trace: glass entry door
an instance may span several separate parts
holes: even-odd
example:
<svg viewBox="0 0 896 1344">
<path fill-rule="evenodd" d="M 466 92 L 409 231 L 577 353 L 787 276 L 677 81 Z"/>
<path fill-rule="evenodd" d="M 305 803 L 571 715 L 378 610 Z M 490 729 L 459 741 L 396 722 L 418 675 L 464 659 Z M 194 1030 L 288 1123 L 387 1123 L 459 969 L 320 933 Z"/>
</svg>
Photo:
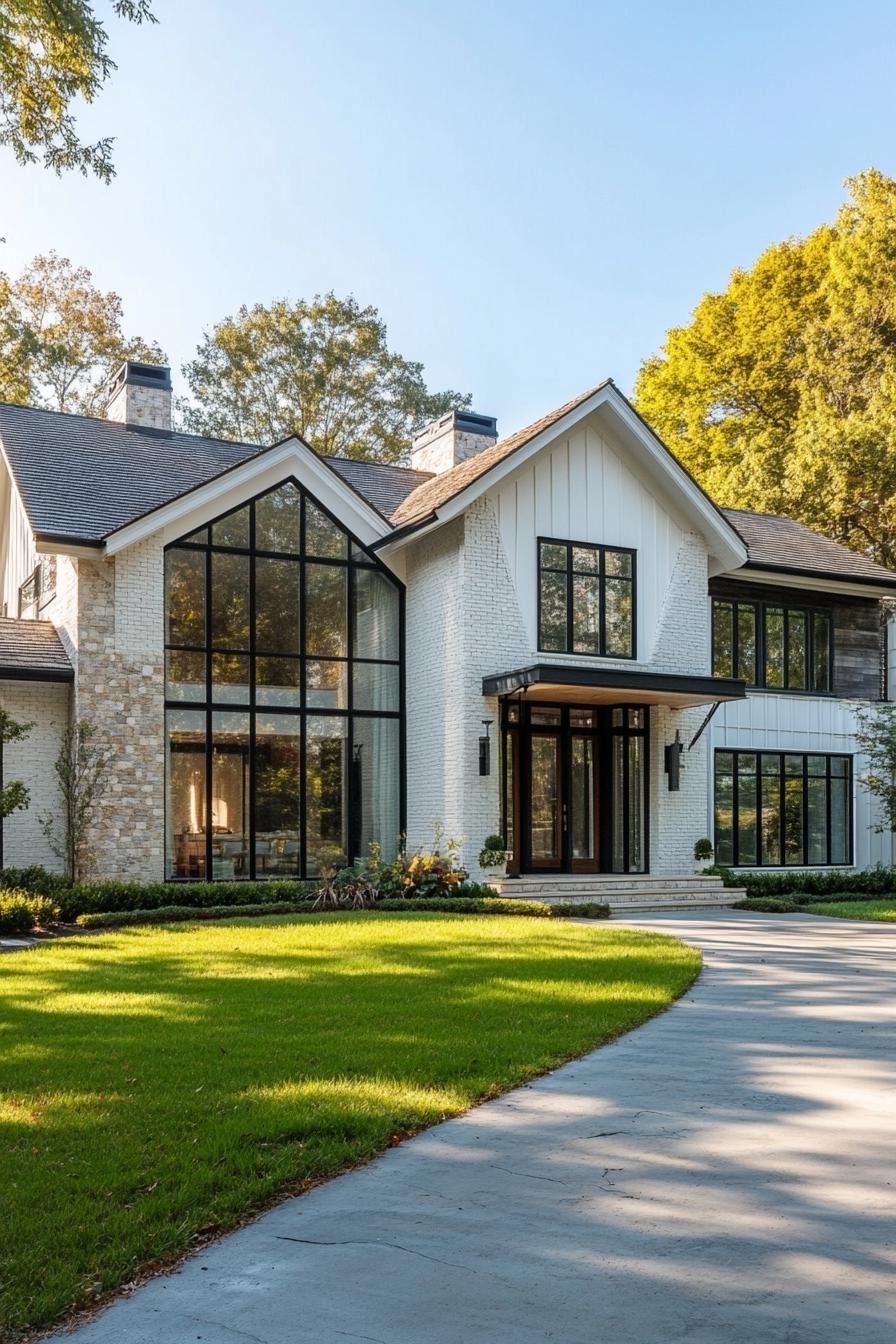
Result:
<svg viewBox="0 0 896 1344">
<path fill-rule="evenodd" d="M 504 749 L 503 802 L 510 873 L 646 872 L 647 868 L 647 790 L 646 786 L 647 712 L 645 708 L 556 706 L 511 701 L 503 707 Z"/>
</svg>

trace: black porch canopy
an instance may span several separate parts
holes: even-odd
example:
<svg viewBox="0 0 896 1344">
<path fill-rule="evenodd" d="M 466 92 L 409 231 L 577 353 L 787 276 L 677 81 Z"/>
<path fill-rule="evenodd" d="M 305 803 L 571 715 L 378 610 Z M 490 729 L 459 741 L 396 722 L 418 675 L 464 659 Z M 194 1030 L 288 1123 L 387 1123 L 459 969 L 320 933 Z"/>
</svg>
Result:
<svg viewBox="0 0 896 1344">
<path fill-rule="evenodd" d="M 744 699 L 747 685 L 743 680 L 612 668 L 581 667 L 563 664 L 537 664 L 529 667 L 483 677 L 482 695 L 501 697 L 519 693 L 527 700 L 552 702 L 662 705 L 678 709 Z"/>
</svg>

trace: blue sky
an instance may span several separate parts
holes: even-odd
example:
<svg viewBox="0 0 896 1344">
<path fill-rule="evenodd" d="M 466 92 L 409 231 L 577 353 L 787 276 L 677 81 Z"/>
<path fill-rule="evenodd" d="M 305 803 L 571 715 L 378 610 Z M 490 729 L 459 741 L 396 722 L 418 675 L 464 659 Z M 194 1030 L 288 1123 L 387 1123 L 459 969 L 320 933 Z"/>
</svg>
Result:
<svg viewBox="0 0 896 1344">
<path fill-rule="evenodd" d="M 85 134 L 115 133 L 118 176 L 111 185 L 19 167 L 0 149 L 0 267 L 14 273 L 35 253 L 53 248 L 92 268 L 96 282 L 123 295 L 127 328 L 159 340 L 176 369 L 191 354 L 202 330 L 243 303 L 334 289 L 378 306 L 394 348 L 424 362 L 430 386 L 466 389 L 506 433 L 609 374 L 628 392 L 641 359 L 660 346 L 666 327 L 684 321 L 704 290 L 723 287 L 732 266 L 749 265 L 770 241 L 808 231 L 837 210 L 844 177 L 870 165 L 896 174 L 893 60 L 896 6 L 871 2 L 631 3 L 361 0 L 155 0 L 159 26 L 137 30 L 109 21 L 118 74 L 82 122 Z"/>
</svg>

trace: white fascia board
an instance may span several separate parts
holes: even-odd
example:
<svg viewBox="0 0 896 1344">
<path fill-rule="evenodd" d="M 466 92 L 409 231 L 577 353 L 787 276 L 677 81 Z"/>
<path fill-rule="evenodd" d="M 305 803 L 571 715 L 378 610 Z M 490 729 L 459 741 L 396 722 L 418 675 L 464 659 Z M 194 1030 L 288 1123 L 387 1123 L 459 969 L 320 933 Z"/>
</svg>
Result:
<svg viewBox="0 0 896 1344">
<path fill-rule="evenodd" d="M 829 579 L 822 576 L 788 573 L 752 567 L 724 573 L 725 578 L 749 583 L 783 587 L 836 595 L 896 600 L 896 589 L 871 582 L 851 582 L 839 579 Z"/>
<path fill-rule="evenodd" d="M 202 527 L 223 513 L 293 477 L 304 486 L 365 545 L 372 545 L 388 534 L 390 528 L 387 521 L 306 445 L 295 439 L 290 439 L 254 457 L 110 534 L 105 543 L 105 553 L 112 555 L 152 535 L 162 533 L 162 542 L 166 544 Z"/>
<path fill-rule="evenodd" d="M 646 468 L 675 505 L 704 536 L 716 563 L 711 566 L 712 572 L 733 570 L 747 562 L 747 548 L 734 529 L 650 429 L 634 412 L 615 386 L 608 383 L 600 388 L 590 397 L 537 435 L 523 447 L 513 452 L 436 510 L 433 520 L 380 548 L 390 550 L 417 539 L 461 514 L 480 496 L 566 433 L 585 417 L 603 407 L 610 409 L 638 449 L 638 466 Z"/>
</svg>

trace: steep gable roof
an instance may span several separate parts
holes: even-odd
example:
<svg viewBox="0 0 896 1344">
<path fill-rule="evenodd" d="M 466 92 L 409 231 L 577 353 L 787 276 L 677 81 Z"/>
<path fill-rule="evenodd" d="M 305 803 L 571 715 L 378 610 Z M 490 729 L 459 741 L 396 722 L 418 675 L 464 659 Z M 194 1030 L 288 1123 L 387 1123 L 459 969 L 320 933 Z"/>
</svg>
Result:
<svg viewBox="0 0 896 1344">
<path fill-rule="evenodd" d="M 30 522 L 37 538 L 98 546 L 108 535 L 269 449 L 253 445 L 172 431 L 148 429 L 97 418 L 0 403 L 0 441 Z M 408 493 L 429 479 L 429 474 L 388 465 L 325 457 L 323 461 L 386 518 L 391 515 Z"/>
<path fill-rule="evenodd" d="M 402 528 L 423 520 L 500 462 L 510 456 L 585 402 L 604 387 L 611 385 L 612 380 L 606 379 L 529 425 L 454 467 L 431 478 L 411 491 L 395 510 L 391 518 L 393 525 Z"/>
<path fill-rule="evenodd" d="M 748 567 L 801 575 L 896 587 L 896 574 L 867 557 L 787 517 L 741 509 L 723 508 L 723 512 L 748 546 Z"/>
</svg>

